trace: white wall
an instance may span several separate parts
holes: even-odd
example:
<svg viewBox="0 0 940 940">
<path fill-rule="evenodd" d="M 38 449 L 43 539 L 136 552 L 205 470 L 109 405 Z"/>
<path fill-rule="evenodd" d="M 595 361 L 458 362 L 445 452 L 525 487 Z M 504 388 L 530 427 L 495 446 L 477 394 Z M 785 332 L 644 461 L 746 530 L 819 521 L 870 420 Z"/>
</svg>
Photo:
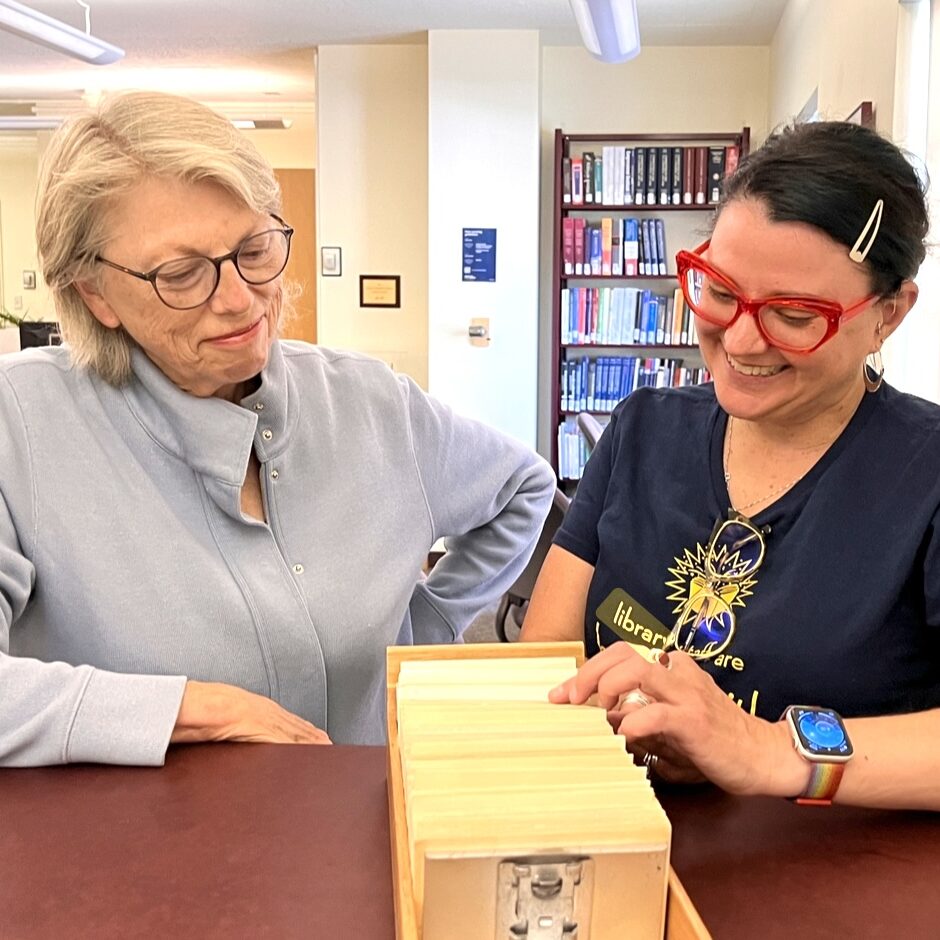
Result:
<svg viewBox="0 0 940 940">
<path fill-rule="evenodd" d="M 600 64 L 579 47 L 545 47 L 542 51 L 541 155 L 541 257 L 540 378 L 539 452 L 548 455 L 556 429 L 553 425 L 554 408 L 550 397 L 553 338 L 551 334 L 552 290 L 552 269 L 553 134 L 556 127 L 570 133 L 694 133 L 728 132 L 751 126 L 751 147 L 758 146 L 768 130 L 769 54 L 768 47 L 645 47 L 637 59 L 620 65 Z M 682 213 L 670 217 L 670 232 L 706 224 L 704 215 Z M 683 246 L 672 244 L 670 252 Z"/>
<path fill-rule="evenodd" d="M 920 293 L 918 302 L 902 326 L 885 344 L 884 359 L 887 380 L 900 389 L 940 403 L 940 319 L 937 315 L 937 307 L 940 302 L 940 194 L 937 183 L 940 178 L 940 0 L 928 0 L 918 9 L 905 5 L 900 8 L 898 69 L 894 118 L 894 140 L 924 162 L 932 184 L 928 190 L 929 211 L 932 224 L 928 239 L 928 255 L 916 278 Z"/>
<path fill-rule="evenodd" d="M 278 169 L 308 169 L 317 167 L 317 130 L 314 109 L 310 107 L 302 110 L 293 110 L 283 112 L 292 123 L 290 128 L 281 130 L 253 130 L 244 132 L 271 164 Z"/>
<path fill-rule="evenodd" d="M 875 105 L 875 120 L 877 129 L 888 134 L 892 133 L 893 119 L 895 68 L 898 22 L 898 0 L 816 0 L 826 12 L 820 28 L 824 38 L 820 61 L 819 96 L 820 111 L 824 116 L 841 119 L 850 114 L 862 100 L 872 100 Z"/>
<path fill-rule="evenodd" d="M 35 238 L 35 222 L 34 207 L 40 157 L 50 137 L 50 131 L 18 136 L 0 134 L 0 301 L 8 310 L 17 314 L 26 313 L 30 319 L 53 319 L 55 314 L 51 293 L 46 287 L 41 275 Z M 316 166 L 316 128 L 312 106 L 291 109 L 292 128 L 286 130 L 246 131 L 248 137 L 276 168 L 310 168 Z M 23 290 L 22 275 L 24 270 L 36 271 L 37 290 Z M 16 297 L 21 297 L 22 310 L 15 310 Z"/>
<path fill-rule="evenodd" d="M 877 129 L 890 134 L 893 121 L 895 62 L 898 15 L 898 0 L 789 0 L 771 45 L 770 109 L 770 127 L 790 119 L 798 113 L 814 90 L 818 89 L 818 110 L 825 119 L 844 119 L 863 100 L 874 101 Z"/>
<path fill-rule="evenodd" d="M 537 424 L 539 191 L 539 37 L 536 31 L 430 31 L 428 34 L 428 246 L 429 390 L 461 412 L 484 421 L 535 447 Z M 462 228 L 496 228 L 496 282 L 462 282 Z M 486 349 L 469 345 L 468 326 L 473 317 L 489 317 L 493 342 Z"/>
<path fill-rule="evenodd" d="M 800 109 L 814 89 L 818 89 L 819 112 L 824 118 L 843 119 L 864 99 L 874 103 L 876 128 L 906 147 L 910 147 L 908 114 L 904 113 L 910 40 L 901 34 L 911 11 L 905 11 L 896 0 L 789 0 L 771 46 L 771 125 L 788 120 Z M 917 277 L 922 297 L 901 329 L 885 344 L 884 357 L 887 380 L 902 390 L 940 401 L 940 325 L 934 308 L 940 295 L 940 260 L 933 249 Z M 929 113 L 932 122 L 928 131 L 935 143 L 927 146 L 927 164 L 932 179 L 936 181 L 940 159 L 940 55 L 940 5 L 934 0 L 934 46 Z M 940 207 L 935 193 L 931 193 L 931 218 L 937 220 Z M 927 243 L 938 244 L 936 221 Z"/>
<path fill-rule="evenodd" d="M 355 349 L 381 357 L 425 387 L 428 383 L 428 193 L 427 182 L 428 158 L 428 51 L 425 45 L 321 46 L 318 57 L 318 237 L 320 244 L 342 248 L 342 277 L 319 277 L 318 341 L 324 345 Z M 396 274 L 401 276 L 401 309 L 359 308 L 359 274 Z"/>
<path fill-rule="evenodd" d="M 2 264 L 0 271 L 0 302 L 8 310 L 18 316 L 25 314 L 31 319 L 47 319 L 53 316 L 51 296 L 40 274 L 35 239 L 34 199 L 38 162 L 38 149 L 35 139 L 25 137 L 21 139 L 0 139 L 0 260 Z M 23 274 L 24 270 L 35 271 L 37 286 L 35 290 L 23 290 Z M 21 307 L 17 309 L 16 298 L 20 298 Z"/>
<path fill-rule="evenodd" d="M 821 27 L 822 15 L 817 0 L 788 0 L 770 47 L 770 81 L 769 124 L 771 128 L 797 115 L 818 87 L 823 41 Z"/>
</svg>

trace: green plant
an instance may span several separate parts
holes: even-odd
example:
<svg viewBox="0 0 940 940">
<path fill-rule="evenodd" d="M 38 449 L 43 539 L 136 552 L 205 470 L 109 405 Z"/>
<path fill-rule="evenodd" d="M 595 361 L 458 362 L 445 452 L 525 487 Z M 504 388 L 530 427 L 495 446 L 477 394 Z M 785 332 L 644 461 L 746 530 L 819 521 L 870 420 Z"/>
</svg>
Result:
<svg viewBox="0 0 940 940">
<path fill-rule="evenodd" d="M 4 307 L 0 305 L 0 327 L 5 326 L 18 326 L 23 321 L 23 317 L 19 317 L 9 311 Z"/>
</svg>

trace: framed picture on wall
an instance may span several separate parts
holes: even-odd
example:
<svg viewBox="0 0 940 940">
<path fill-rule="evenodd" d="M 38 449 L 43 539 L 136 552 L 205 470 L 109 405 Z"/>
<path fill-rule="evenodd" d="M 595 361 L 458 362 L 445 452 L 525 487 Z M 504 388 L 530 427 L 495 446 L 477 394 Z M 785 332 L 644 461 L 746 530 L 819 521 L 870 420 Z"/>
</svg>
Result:
<svg viewBox="0 0 940 940">
<path fill-rule="evenodd" d="M 399 308 L 401 304 L 400 295 L 400 275 L 360 275 L 359 307 L 380 307 Z"/>
<path fill-rule="evenodd" d="M 342 272 L 342 260 L 340 247 L 321 247 L 321 272 L 323 276 L 341 276 Z"/>
</svg>

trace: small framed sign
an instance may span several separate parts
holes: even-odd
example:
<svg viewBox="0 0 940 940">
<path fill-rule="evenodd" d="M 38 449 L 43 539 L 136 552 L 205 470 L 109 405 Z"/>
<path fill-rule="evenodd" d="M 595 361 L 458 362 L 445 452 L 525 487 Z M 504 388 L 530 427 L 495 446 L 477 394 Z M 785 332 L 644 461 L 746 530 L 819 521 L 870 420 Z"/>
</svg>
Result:
<svg viewBox="0 0 940 940">
<path fill-rule="evenodd" d="M 323 276 L 341 276 L 342 272 L 341 247 L 321 247 L 321 272 Z"/>
<path fill-rule="evenodd" d="M 359 307 L 377 307 L 400 308 L 400 275 L 360 275 L 359 284 Z"/>
<path fill-rule="evenodd" d="M 496 238 L 497 232 L 495 228 L 462 228 L 462 250 L 463 256 L 462 281 L 491 282 L 496 281 Z"/>
</svg>

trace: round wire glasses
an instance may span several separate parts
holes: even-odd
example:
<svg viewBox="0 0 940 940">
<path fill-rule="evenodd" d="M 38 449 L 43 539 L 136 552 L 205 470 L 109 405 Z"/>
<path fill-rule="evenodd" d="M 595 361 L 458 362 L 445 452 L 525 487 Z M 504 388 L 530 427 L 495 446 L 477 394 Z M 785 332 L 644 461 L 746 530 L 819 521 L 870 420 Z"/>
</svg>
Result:
<svg viewBox="0 0 940 940">
<path fill-rule="evenodd" d="M 686 302 L 696 315 L 715 325 L 729 327 L 744 313 L 753 317 L 764 340 L 771 345 L 790 352 L 808 353 L 817 349 L 838 332 L 840 324 L 860 313 L 878 294 L 872 294 L 846 308 L 834 301 L 817 298 L 780 296 L 760 299 L 746 299 L 731 279 L 701 257 L 711 242 L 707 241 L 692 251 L 679 251 L 676 257 L 679 282 Z"/>
<path fill-rule="evenodd" d="M 194 309 L 208 302 L 218 287 L 221 277 L 221 265 L 228 260 L 232 261 L 239 275 L 246 283 L 257 286 L 270 282 L 280 275 L 287 265 L 293 229 L 276 216 L 272 216 L 282 227 L 264 231 L 248 237 L 229 253 L 218 257 L 192 256 L 165 261 L 148 272 L 139 272 L 115 263 L 101 256 L 97 258 L 99 262 L 124 273 L 149 282 L 159 298 L 166 306 L 178 310 Z"/>
<path fill-rule="evenodd" d="M 712 659 L 722 653 L 728 646 L 735 632 L 736 620 L 732 607 L 745 581 L 755 574 L 764 560 L 766 527 L 758 528 L 747 517 L 732 511 L 728 519 L 717 522 L 705 550 L 704 565 L 704 578 L 697 576 L 692 578 L 689 585 L 689 593 L 665 645 L 666 651 L 679 650 L 698 660 Z"/>
</svg>

